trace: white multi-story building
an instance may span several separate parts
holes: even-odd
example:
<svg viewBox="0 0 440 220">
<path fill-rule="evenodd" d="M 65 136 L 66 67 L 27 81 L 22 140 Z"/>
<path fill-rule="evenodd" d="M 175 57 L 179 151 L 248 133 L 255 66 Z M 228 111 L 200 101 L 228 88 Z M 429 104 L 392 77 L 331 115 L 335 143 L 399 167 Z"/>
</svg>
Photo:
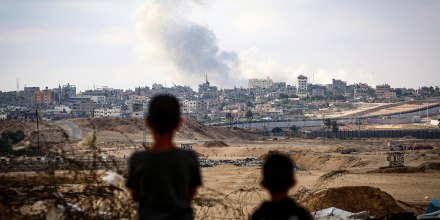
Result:
<svg viewBox="0 0 440 220">
<path fill-rule="evenodd" d="M 90 95 L 78 94 L 77 98 L 78 97 L 83 98 L 88 98 L 94 102 L 92 103 L 101 104 L 105 104 L 106 102 L 106 97 L 102 95 Z"/>
<path fill-rule="evenodd" d="M 267 79 L 249 79 L 248 87 L 251 88 L 266 88 L 264 89 L 271 88 L 273 85 L 273 81 L 268 76 Z"/>
<path fill-rule="evenodd" d="M 182 103 L 182 112 L 185 113 L 204 112 L 208 111 L 208 110 L 210 106 L 210 101 L 203 99 L 199 99 L 197 100 L 184 100 Z"/>
<path fill-rule="evenodd" d="M 106 97 L 104 96 L 90 96 L 90 98 L 94 103 L 101 104 L 105 104 L 106 102 Z"/>
<path fill-rule="evenodd" d="M 197 105 L 197 101 L 195 100 L 183 100 L 182 103 L 182 112 L 185 113 L 194 113 L 196 111 Z"/>
<path fill-rule="evenodd" d="M 297 94 L 298 97 L 303 98 L 308 96 L 308 86 L 307 77 L 302 75 L 300 75 L 296 78 L 298 79 Z"/>
<path fill-rule="evenodd" d="M 120 117 L 122 116 L 122 112 L 120 108 L 114 107 L 110 109 L 106 108 L 104 108 L 94 109 L 94 117 L 98 117 L 96 118 L 103 117 Z"/>
</svg>

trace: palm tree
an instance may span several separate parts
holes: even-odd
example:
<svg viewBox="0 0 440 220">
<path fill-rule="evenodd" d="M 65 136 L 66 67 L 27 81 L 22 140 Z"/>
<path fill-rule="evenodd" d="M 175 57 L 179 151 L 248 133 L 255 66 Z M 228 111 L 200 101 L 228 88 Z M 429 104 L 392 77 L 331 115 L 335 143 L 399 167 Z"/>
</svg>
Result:
<svg viewBox="0 0 440 220">
<path fill-rule="evenodd" d="M 331 124 L 332 130 L 333 132 L 337 132 L 339 129 L 339 123 L 338 125 L 337 120 L 331 120 Z"/>
<path fill-rule="evenodd" d="M 323 120 L 323 122 L 324 126 L 328 129 L 330 129 L 332 125 L 332 120 L 329 118 L 327 118 Z"/>
<path fill-rule="evenodd" d="M 231 124 L 232 124 L 233 120 L 233 116 L 232 113 L 229 112 L 225 114 L 227 115 L 225 116 L 227 120 L 228 123 Z"/>
<path fill-rule="evenodd" d="M 299 128 L 295 125 L 292 125 L 290 128 L 291 134 L 296 134 Z"/>
<path fill-rule="evenodd" d="M 252 111 L 249 110 L 249 112 L 248 110 L 245 116 L 248 122 L 249 128 L 250 131 L 250 122 L 251 122 L 253 118 L 253 114 Z"/>
</svg>

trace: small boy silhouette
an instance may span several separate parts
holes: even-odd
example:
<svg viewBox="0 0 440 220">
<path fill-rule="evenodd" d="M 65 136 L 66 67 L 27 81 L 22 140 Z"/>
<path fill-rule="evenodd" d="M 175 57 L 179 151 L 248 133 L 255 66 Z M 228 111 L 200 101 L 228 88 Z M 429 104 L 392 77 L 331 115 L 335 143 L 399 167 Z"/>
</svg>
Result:
<svg viewBox="0 0 440 220">
<path fill-rule="evenodd" d="M 185 220 L 194 218 L 191 206 L 191 202 L 196 192 L 197 187 L 201 185 L 200 169 L 198 163 L 197 156 L 191 151 L 178 149 L 173 142 L 173 136 L 181 123 L 180 108 L 179 102 L 174 96 L 168 95 L 157 95 L 151 100 L 146 123 L 152 134 L 154 141 L 151 149 L 134 153 L 130 158 L 129 163 L 129 172 L 126 186 L 131 189 L 133 199 L 138 202 L 139 206 L 138 211 L 138 219 L 166 220 L 181 219 Z"/>
<path fill-rule="evenodd" d="M 263 187 L 269 190 L 271 197 L 271 201 L 267 201 L 261 204 L 261 206 L 251 215 L 251 220 L 310 220 L 312 219 L 309 213 L 303 208 L 297 205 L 294 200 L 293 200 L 287 196 L 289 188 L 293 187 L 296 183 L 293 171 L 293 164 L 289 157 L 279 154 L 270 154 L 267 158 L 263 166 L 263 179 L 261 183 Z"/>
</svg>

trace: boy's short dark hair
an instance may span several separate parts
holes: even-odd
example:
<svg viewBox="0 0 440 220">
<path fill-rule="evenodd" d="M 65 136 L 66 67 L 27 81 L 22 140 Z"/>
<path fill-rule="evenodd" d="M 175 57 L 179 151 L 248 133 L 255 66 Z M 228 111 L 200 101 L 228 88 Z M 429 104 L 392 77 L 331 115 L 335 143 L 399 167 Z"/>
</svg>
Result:
<svg viewBox="0 0 440 220">
<path fill-rule="evenodd" d="M 180 121 L 180 107 L 179 102 L 177 98 L 171 95 L 167 94 L 161 94 L 153 97 L 149 105 L 148 114 L 147 119 L 150 124 L 158 133 L 163 134 L 168 133 L 176 129 Z"/>
<path fill-rule="evenodd" d="M 287 191 L 293 184 L 294 182 L 293 164 L 291 159 L 285 155 L 274 153 L 276 154 L 271 154 L 267 157 L 265 162 L 263 166 L 263 182 L 266 188 L 272 193 L 278 193 Z"/>
</svg>

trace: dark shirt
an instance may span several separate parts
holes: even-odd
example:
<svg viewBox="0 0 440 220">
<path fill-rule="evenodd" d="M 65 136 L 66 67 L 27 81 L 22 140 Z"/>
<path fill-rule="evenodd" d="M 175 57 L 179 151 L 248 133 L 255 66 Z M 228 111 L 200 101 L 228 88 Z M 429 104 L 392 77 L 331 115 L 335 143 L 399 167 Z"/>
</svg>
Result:
<svg viewBox="0 0 440 220">
<path fill-rule="evenodd" d="M 277 202 L 273 201 L 265 202 L 252 214 L 251 220 L 310 220 L 312 219 L 309 213 L 303 208 L 299 206 L 290 198 L 287 197 L 281 201 Z"/>
<path fill-rule="evenodd" d="M 127 187 L 137 192 L 139 207 L 138 215 L 139 219 L 165 220 L 180 219 L 193 219 L 190 197 L 190 191 L 201 185 L 200 170 L 195 152 L 178 149 L 173 149 L 168 151 L 162 152 L 143 151 L 134 153 L 131 157 L 129 163 L 129 172 L 128 179 L 126 183 Z"/>
</svg>

